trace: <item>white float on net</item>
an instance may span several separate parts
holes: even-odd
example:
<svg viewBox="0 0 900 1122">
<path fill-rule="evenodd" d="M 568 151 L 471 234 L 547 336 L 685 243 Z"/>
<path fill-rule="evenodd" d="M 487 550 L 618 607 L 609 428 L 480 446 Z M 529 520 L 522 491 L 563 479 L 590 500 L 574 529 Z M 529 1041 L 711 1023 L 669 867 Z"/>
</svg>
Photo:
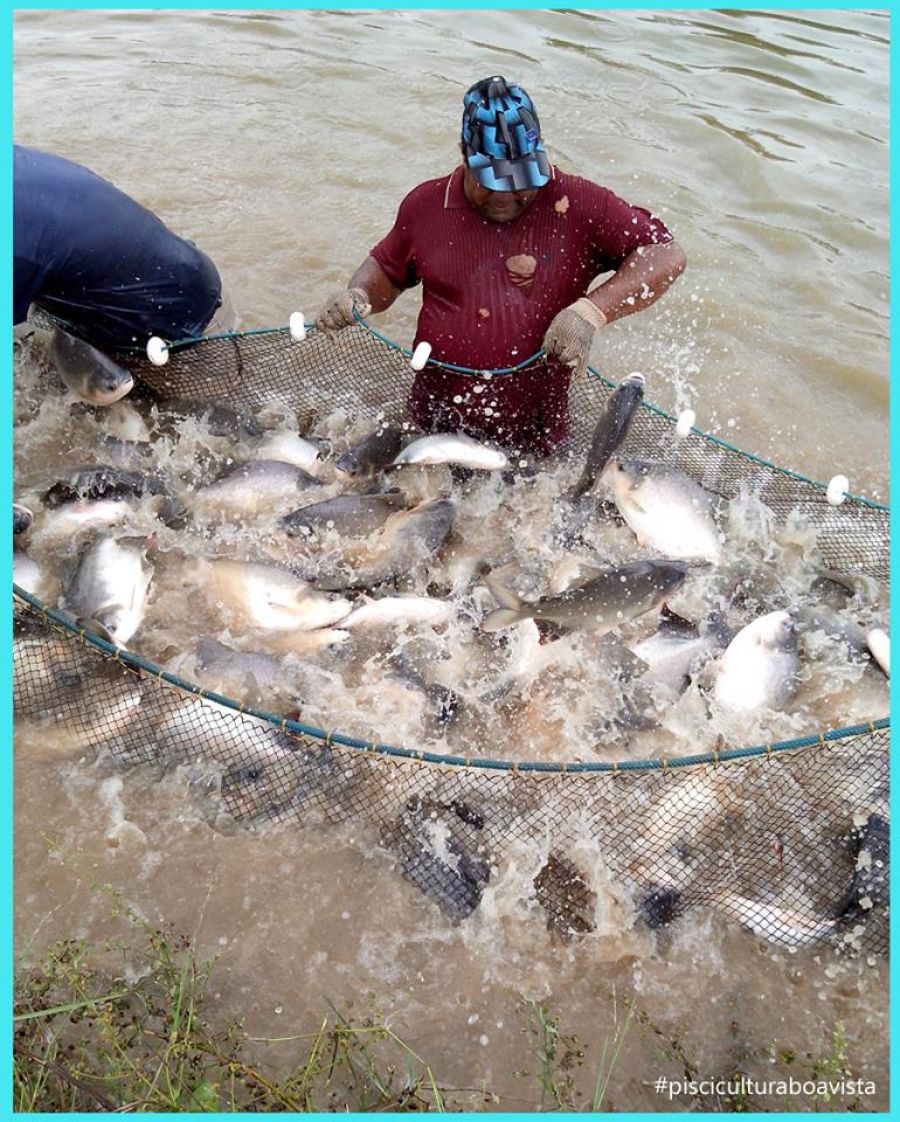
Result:
<svg viewBox="0 0 900 1122">
<path fill-rule="evenodd" d="M 845 475 L 839 474 L 833 477 L 828 484 L 826 494 L 827 500 L 831 505 L 836 506 L 840 505 L 844 500 L 849 492 L 849 480 Z"/>
<path fill-rule="evenodd" d="M 289 318 L 289 330 L 292 338 L 297 341 L 303 341 L 307 335 L 304 317 L 300 311 L 294 311 Z"/>
<path fill-rule="evenodd" d="M 169 357 L 168 346 L 164 340 L 157 336 L 152 336 L 148 341 L 146 348 L 147 357 L 152 364 L 156 366 L 164 366 L 168 361 Z"/>
<path fill-rule="evenodd" d="M 873 628 L 867 632 L 866 637 L 867 645 L 873 657 L 883 670 L 886 676 L 890 677 L 890 642 L 888 634 L 882 628 Z"/>
<path fill-rule="evenodd" d="M 431 344 L 425 341 L 421 341 L 416 347 L 411 357 L 410 364 L 413 370 L 420 371 L 424 368 L 431 354 L 432 349 Z"/>
<path fill-rule="evenodd" d="M 682 438 L 686 437 L 690 432 L 694 425 L 696 420 L 696 412 L 689 408 L 682 411 L 679 416 L 675 428 L 675 433 L 677 437 Z"/>
</svg>

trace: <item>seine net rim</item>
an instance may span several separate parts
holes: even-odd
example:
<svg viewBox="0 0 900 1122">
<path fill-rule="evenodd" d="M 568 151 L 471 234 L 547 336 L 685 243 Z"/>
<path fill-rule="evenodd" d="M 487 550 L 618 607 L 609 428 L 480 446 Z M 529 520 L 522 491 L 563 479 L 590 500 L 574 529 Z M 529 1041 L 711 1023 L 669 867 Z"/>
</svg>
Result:
<svg viewBox="0 0 900 1122">
<path fill-rule="evenodd" d="M 304 339 L 294 340 L 290 325 L 273 326 L 184 338 L 169 342 L 162 341 L 167 363 L 169 354 L 177 354 L 222 342 L 236 342 L 276 335 L 287 336 L 296 344 L 301 344 L 316 333 L 322 334 L 314 324 L 306 322 Z M 695 426 L 690 426 L 690 434 L 710 444 L 790 479 L 812 486 L 824 494 L 828 492 L 828 483 L 814 479 L 794 469 L 784 467 L 730 443 Z M 426 367 L 449 370 L 456 374 L 485 379 L 507 376 L 524 370 L 544 358 L 544 351 L 538 351 L 515 366 L 490 370 L 443 363 L 430 357 L 425 362 Z M 413 359 L 414 351 L 397 343 L 379 331 L 354 311 L 356 326 L 361 332 L 407 360 Z M 864 495 L 848 491 L 843 501 L 887 513 L 891 508 Z M 136 347 L 124 348 L 118 353 L 123 356 L 141 355 L 141 369 L 138 374 L 147 375 L 147 366 L 160 368 L 147 358 L 150 348 L 149 342 L 146 348 Z M 679 419 L 651 402 L 644 400 L 639 403 L 638 410 L 656 416 L 674 426 Z M 588 379 L 599 382 L 610 391 L 618 384 L 589 364 L 587 368 Z"/>
<path fill-rule="evenodd" d="M 238 702 L 178 676 L 83 629 L 76 620 L 13 584 L 14 614 L 23 624 L 14 641 L 13 705 L 28 747 L 33 737 L 48 751 L 89 751 L 99 767 L 186 768 L 183 776 L 207 820 L 256 828 L 290 823 L 305 829 L 345 823 L 455 924 L 473 913 L 488 888 L 526 859 L 525 898 L 545 914 L 548 931 L 564 940 L 598 929 L 597 912 L 611 894 L 636 929 L 663 929 L 692 908 L 707 908 L 771 943 L 792 948 L 830 943 L 838 954 L 887 951 L 888 787 L 889 717 L 766 744 L 725 746 L 709 753 L 631 760 L 614 744 L 605 761 L 593 760 L 592 743 L 568 741 L 572 761 L 443 754 L 331 732 Z M 405 419 L 412 354 L 359 322 L 332 339 L 314 330 L 303 341 L 281 327 L 188 341 L 161 368 L 136 352 L 121 356 L 138 383 L 187 411 L 221 402 L 251 412 L 273 400 L 294 412 L 302 431 L 313 431 L 316 420 L 338 410 L 357 418 Z M 696 428 L 673 441 L 674 417 L 646 401 L 634 415 L 623 452 L 674 463 L 713 494 L 759 500 L 779 524 L 794 516 L 815 530 L 816 563 L 831 570 L 875 578 L 889 588 L 889 507 L 852 493 L 837 507 L 829 504 L 826 485 L 742 451 Z M 592 368 L 570 391 L 571 444 L 557 462 L 583 455 L 614 383 Z M 506 741 L 496 740 L 482 749 L 499 757 Z"/>
<path fill-rule="evenodd" d="M 93 650 L 105 658 L 117 662 L 140 675 L 145 675 L 198 698 L 260 720 L 282 732 L 319 741 L 327 747 L 338 746 L 386 758 L 446 767 L 533 774 L 613 774 L 674 771 L 694 767 L 726 765 L 730 762 L 768 757 L 816 746 L 821 747 L 890 728 L 890 716 L 843 728 L 823 730 L 787 740 L 678 757 L 612 761 L 518 761 L 444 754 L 355 738 L 334 730 L 328 731 L 241 703 L 177 676 L 134 653 L 120 648 L 78 625 L 74 619 L 46 604 L 13 583 L 13 606 L 17 599 L 42 617 L 43 621 Z"/>
</svg>

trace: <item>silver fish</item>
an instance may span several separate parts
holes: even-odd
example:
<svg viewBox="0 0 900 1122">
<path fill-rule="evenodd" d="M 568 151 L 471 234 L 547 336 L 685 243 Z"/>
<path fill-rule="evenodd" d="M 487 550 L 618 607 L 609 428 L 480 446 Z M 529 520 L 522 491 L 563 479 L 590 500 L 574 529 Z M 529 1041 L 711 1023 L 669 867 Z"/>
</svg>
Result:
<svg viewBox="0 0 900 1122">
<path fill-rule="evenodd" d="M 298 434 L 287 430 L 277 430 L 265 434 L 255 448 L 253 454 L 255 460 L 268 460 L 286 463 L 311 473 L 316 465 L 324 456 L 330 446 L 322 442 L 313 442 L 305 439 Z"/>
<path fill-rule="evenodd" d="M 836 907 L 836 914 L 844 920 L 853 920 L 864 916 L 874 908 L 885 908 L 889 905 L 890 835 L 890 823 L 886 812 L 882 814 L 874 813 L 870 814 L 863 825 L 855 830 L 853 839 L 856 852 L 856 867 L 846 892 Z"/>
<path fill-rule="evenodd" d="M 859 624 L 845 611 L 837 611 L 826 604 L 821 604 L 815 607 L 806 608 L 802 607 L 795 610 L 795 618 L 804 633 L 821 631 L 830 638 L 844 644 L 851 655 L 856 659 L 870 661 L 889 677 L 889 663 L 886 653 L 880 660 L 877 635 L 872 649 L 871 636 L 877 633 L 878 629 L 867 630 Z"/>
<path fill-rule="evenodd" d="M 780 709 L 792 698 L 798 686 L 797 675 L 799 666 L 796 631 L 793 619 L 786 611 L 775 611 L 759 617 L 737 633 L 718 662 L 712 665 L 712 693 L 716 700 L 728 709 L 747 712 L 765 708 Z"/>
<path fill-rule="evenodd" d="M 839 929 L 836 920 L 828 918 L 812 918 L 802 912 L 772 904 L 766 904 L 743 896 L 733 890 L 717 893 L 709 903 L 727 917 L 736 921 L 759 937 L 770 943 L 789 948 L 796 948 L 820 944 L 835 936 Z"/>
<path fill-rule="evenodd" d="M 223 509 L 236 514 L 252 516 L 272 506 L 289 502 L 294 495 L 312 486 L 321 486 L 320 481 L 302 469 L 283 462 L 272 460 L 252 460 L 233 469 L 220 479 L 197 490 L 192 497 L 192 504 L 200 513 L 212 509 Z"/>
<path fill-rule="evenodd" d="M 641 373 L 632 373 L 620 383 L 609 396 L 605 410 L 595 428 L 585 468 L 570 497 L 577 499 L 591 489 L 611 457 L 624 442 L 638 406 L 643 399 L 645 380 Z"/>
<path fill-rule="evenodd" d="M 406 446 L 395 458 L 390 466 L 416 465 L 454 464 L 469 468 L 492 471 L 507 467 L 507 457 L 503 452 L 479 443 L 467 435 L 460 433 L 440 433 L 418 438 Z"/>
<path fill-rule="evenodd" d="M 204 686 L 248 704 L 260 704 L 263 699 L 263 691 L 276 689 L 282 670 L 281 662 L 271 654 L 260 651 L 237 651 L 208 636 L 198 642 L 194 657 L 194 667 Z"/>
<path fill-rule="evenodd" d="M 725 647 L 732 636 L 725 631 L 717 617 L 713 616 L 701 626 L 685 620 L 663 604 L 658 629 L 653 634 L 629 646 L 629 650 L 647 665 L 645 673 L 637 676 L 638 680 L 661 684 L 674 693 L 681 693 L 688 684 L 691 674 L 717 650 Z"/>
<path fill-rule="evenodd" d="M 15 623 L 13 645 L 13 706 L 16 720 L 31 720 L 50 725 L 54 733 L 59 733 L 47 747 L 54 754 L 69 748 L 98 747 L 111 736 L 117 735 L 140 711 L 141 691 L 138 677 L 113 660 L 103 657 L 75 637 L 37 623 L 34 617 L 26 616 Z"/>
<path fill-rule="evenodd" d="M 117 645 L 124 646 L 138 629 L 143 618 L 153 567 L 146 557 L 146 551 L 153 541 L 152 537 L 126 537 L 118 539 L 106 534 L 98 534 L 82 548 L 70 579 L 64 583 L 64 607 L 77 616 L 96 621 L 107 631 Z"/>
<path fill-rule="evenodd" d="M 341 622 L 341 628 L 352 629 L 359 626 L 382 625 L 406 625 L 416 623 L 432 624 L 445 622 L 455 615 L 455 607 L 447 601 L 438 598 L 419 596 L 386 596 L 375 599 L 363 595 L 354 605 L 353 609 Z"/>
<path fill-rule="evenodd" d="M 433 900 L 450 920 L 461 922 L 478 907 L 491 874 L 491 866 L 483 836 L 484 820 L 478 812 L 462 802 L 441 803 L 428 799 L 415 798 L 409 803 L 400 819 L 382 832 L 382 842 L 396 857 L 401 875 Z"/>
<path fill-rule="evenodd" d="M 666 556 L 686 560 L 704 560 L 718 565 L 723 558 L 722 540 L 715 518 L 719 500 L 706 491 L 682 470 L 668 464 L 630 459 L 612 458 L 603 471 L 603 479 L 609 483 L 617 509 L 636 535 L 641 545 L 658 551 Z"/>
<path fill-rule="evenodd" d="M 611 631 L 623 623 L 657 607 L 683 584 L 688 571 L 688 566 L 680 562 L 657 560 L 641 560 L 608 570 L 584 584 L 570 588 L 558 596 L 543 598 L 534 603 L 526 602 L 488 576 L 485 582 L 502 606 L 486 616 L 480 625 L 483 631 L 497 631 L 529 618 L 540 622 L 553 624 L 566 631 L 582 630 L 601 635 Z"/>
<path fill-rule="evenodd" d="M 99 405 L 109 405 L 121 399 L 130 392 L 134 384 L 132 375 L 100 351 L 82 340 L 55 327 L 50 344 L 50 353 L 64 383 L 76 394 L 84 400 Z"/>
<path fill-rule="evenodd" d="M 200 576 L 206 597 L 223 608 L 231 618 L 243 624 L 267 630 L 312 630 L 330 626 L 347 616 L 353 606 L 350 601 L 332 596 L 313 587 L 287 569 L 274 564 L 234 561 L 222 557 L 201 561 Z"/>
<path fill-rule="evenodd" d="M 123 500 L 104 499 L 69 503 L 64 504 L 45 518 L 42 527 L 42 534 L 55 538 L 60 537 L 70 537 L 88 529 L 109 529 L 124 522 L 133 513 L 131 506 Z"/>
</svg>

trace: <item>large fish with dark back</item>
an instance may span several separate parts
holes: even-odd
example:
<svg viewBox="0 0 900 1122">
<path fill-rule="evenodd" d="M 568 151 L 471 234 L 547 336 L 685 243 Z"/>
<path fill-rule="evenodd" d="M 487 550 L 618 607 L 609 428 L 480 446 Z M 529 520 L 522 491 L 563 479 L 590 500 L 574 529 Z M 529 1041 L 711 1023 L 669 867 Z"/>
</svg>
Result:
<svg viewBox="0 0 900 1122">
<path fill-rule="evenodd" d="M 554 625 L 563 631 L 587 631 L 599 635 L 610 632 L 625 622 L 657 607 L 682 585 L 688 572 L 688 566 L 682 562 L 662 560 L 641 560 L 603 571 L 584 584 L 569 588 L 558 596 L 542 598 L 535 602 L 526 602 L 489 576 L 484 581 L 501 605 L 482 620 L 481 629 L 488 632 L 497 631 L 527 619 Z"/>
<path fill-rule="evenodd" d="M 419 504 L 410 510 L 402 510 L 390 516 L 379 531 L 365 541 L 349 541 L 336 557 L 314 555 L 292 559 L 291 568 L 298 576 L 314 582 L 318 588 L 326 590 L 341 590 L 354 587 L 373 587 L 400 575 L 409 573 L 438 550 L 450 533 L 454 516 L 454 503 L 448 499 L 434 499 Z"/>
<path fill-rule="evenodd" d="M 610 458 L 624 442 L 638 406 L 643 399 L 645 380 L 641 373 L 632 373 L 615 388 L 610 395 L 604 412 L 595 428 L 586 464 L 581 476 L 571 493 L 571 498 L 575 500 L 591 490 Z"/>
</svg>

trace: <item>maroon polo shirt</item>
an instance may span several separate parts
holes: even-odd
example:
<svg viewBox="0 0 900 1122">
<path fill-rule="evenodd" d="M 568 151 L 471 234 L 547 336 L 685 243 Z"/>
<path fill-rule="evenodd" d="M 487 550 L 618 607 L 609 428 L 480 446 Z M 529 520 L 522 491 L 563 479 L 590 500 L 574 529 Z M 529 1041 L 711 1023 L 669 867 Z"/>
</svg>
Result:
<svg viewBox="0 0 900 1122">
<path fill-rule="evenodd" d="M 390 281 L 401 289 L 423 284 L 423 300 L 414 341 L 429 341 L 433 359 L 485 371 L 516 366 L 539 350 L 549 323 L 560 310 L 584 294 L 597 275 L 616 269 L 637 246 L 670 242 L 673 237 L 661 221 L 642 208 L 631 206 L 604 187 L 557 170 L 522 214 L 508 224 L 483 219 L 465 198 L 461 165 L 449 175 L 426 182 L 413 189 L 402 201 L 392 231 L 370 251 Z M 428 432 L 461 430 L 504 446 L 546 454 L 566 440 L 570 369 L 549 359 L 520 372 L 485 379 L 428 367 L 416 376 L 408 402 L 413 419 Z"/>
</svg>

